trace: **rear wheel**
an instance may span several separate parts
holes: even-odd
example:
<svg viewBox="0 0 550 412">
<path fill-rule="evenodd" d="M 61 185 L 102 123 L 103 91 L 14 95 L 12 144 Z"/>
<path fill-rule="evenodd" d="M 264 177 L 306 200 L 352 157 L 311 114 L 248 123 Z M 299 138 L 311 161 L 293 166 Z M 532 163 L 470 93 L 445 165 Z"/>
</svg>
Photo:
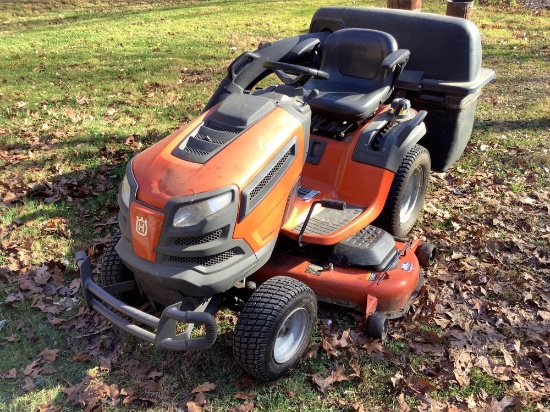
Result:
<svg viewBox="0 0 550 412">
<path fill-rule="evenodd" d="M 415 145 L 407 154 L 403 160 L 394 178 L 384 207 L 380 215 L 373 224 L 385 230 L 394 236 L 399 237 L 405 237 L 410 231 L 414 225 L 422 208 L 428 183 L 431 166 L 431 162 L 429 152 L 423 147 L 419 145 Z"/>
<path fill-rule="evenodd" d="M 233 344 L 233 351 L 236 361 L 245 369 L 258 378 L 267 381 L 271 381 L 277 379 L 287 372 L 300 358 L 308 345 L 316 322 L 317 302 L 315 295 L 311 289 L 303 283 L 288 277 L 279 276 L 270 279 L 261 285 L 259 289 L 254 292 L 243 308 L 234 331 Z"/>
</svg>

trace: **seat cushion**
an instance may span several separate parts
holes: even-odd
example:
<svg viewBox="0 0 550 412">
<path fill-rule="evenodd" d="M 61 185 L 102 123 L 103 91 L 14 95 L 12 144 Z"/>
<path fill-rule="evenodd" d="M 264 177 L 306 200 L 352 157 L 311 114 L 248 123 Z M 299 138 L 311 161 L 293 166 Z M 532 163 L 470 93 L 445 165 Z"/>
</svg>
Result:
<svg viewBox="0 0 550 412">
<path fill-rule="evenodd" d="M 304 87 L 307 93 L 314 89 L 319 90 L 319 95 L 308 102 L 314 112 L 346 120 L 359 120 L 368 118 L 376 111 L 379 105 L 390 96 L 393 77 L 393 72 L 382 68 L 381 64 L 384 58 L 397 49 L 397 44 L 394 38 L 387 33 L 374 30 L 362 29 L 342 29 L 333 33 L 328 37 L 323 45 L 322 53 L 321 70 L 328 72 L 330 76 L 329 80 L 313 79 L 309 80 Z"/>
<path fill-rule="evenodd" d="M 373 91 L 369 93 L 364 93 L 350 92 L 348 87 L 341 87 L 337 85 L 327 83 L 326 87 L 321 84 L 317 87 L 312 87 L 319 89 L 319 96 L 313 99 L 308 102 L 313 112 L 344 120 L 356 121 L 368 118 L 374 114 L 378 108 L 381 101 L 385 100 L 390 88 L 387 86 Z"/>
</svg>

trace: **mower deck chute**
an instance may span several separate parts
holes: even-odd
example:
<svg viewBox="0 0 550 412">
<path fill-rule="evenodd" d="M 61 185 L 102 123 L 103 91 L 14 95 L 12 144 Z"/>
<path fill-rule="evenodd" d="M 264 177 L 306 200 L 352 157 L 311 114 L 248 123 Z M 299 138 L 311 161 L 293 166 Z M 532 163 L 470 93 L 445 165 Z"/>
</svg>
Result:
<svg viewBox="0 0 550 412">
<path fill-rule="evenodd" d="M 430 108 L 439 116 L 448 109 L 441 94 L 476 95 L 495 73 L 480 67 L 481 47 L 476 27 L 454 18 L 389 10 L 322 8 L 314 15 L 310 33 L 262 45 L 258 50 L 241 54 L 228 68 L 228 73 L 197 119 L 134 157 L 128 164 L 118 197 L 120 234 L 114 237 L 105 254 L 107 260 L 96 285 L 88 257 L 77 255 L 87 305 L 126 331 L 161 348 L 179 350 L 208 348 L 215 342 L 217 331 L 214 316 L 224 296 L 230 293 L 246 300 L 234 332 L 233 349 L 236 361 L 260 379 L 273 380 L 283 375 L 299 360 L 307 346 L 316 321 L 317 299 L 353 308 L 364 314 L 366 334 L 371 338 L 385 339 L 389 319 L 404 315 L 420 291 L 425 280 L 421 269 L 435 262 L 435 246 L 418 240 L 404 241 L 421 211 L 432 163 L 444 170 L 458 158 L 473 124 L 473 111 L 451 113 L 450 123 L 457 126 L 459 136 L 449 136 L 442 122 L 436 121 L 427 129 L 425 119 L 430 119 Z M 160 319 L 135 308 L 123 301 L 130 291 L 164 308 Z M 273 73 L 280 83 L 257 91 L 256 84 Z M 443 59 L 456 42 L 472 46 L 455 49 L 452 69 Z M 204 328 L 203 336 L 190 335 L 194 327 Z M 423 34 L 418 33 L 416 18 L 423 20 Z M 435 38 L 434 51 L 425 48 Z M 184 332 L 180 332 L 180 322 L 188 324 Z"/>
</svg>

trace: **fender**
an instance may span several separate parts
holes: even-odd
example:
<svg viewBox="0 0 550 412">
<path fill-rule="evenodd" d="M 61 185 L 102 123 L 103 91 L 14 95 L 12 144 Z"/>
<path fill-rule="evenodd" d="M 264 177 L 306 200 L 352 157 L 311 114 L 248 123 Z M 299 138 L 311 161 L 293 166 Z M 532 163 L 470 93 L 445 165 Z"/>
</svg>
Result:
<svg viewBox="0 0 550 412">
<path fill-rule="evenodd" d="M 362 163 L 371 165 L 389 170 L 395 173 L 398 171 L 402 161 L 411 148 L 426 134 L 426 128 L 423 121 L 426 116 L 426 111 L 421 111 L 412 116 L 411 114 L 408 119 L 398 120 L 389 130 L 385 130 L 390 123 L 392 116 L 388 111 L 377 116 L 361 134 L 356 145 L 352 156 L 352 160 Z"/>
<path fill-rule="evenodd" d="M 330 32 L 320 32 L 286 38 L 275 42 L 262 45 L 254 52 L 244 52 L 233 61 L 228 68 L 227 76 L 221 81 L 216 90 L 206 105 L 203 111 L 208 110 L 226 98 L 229 94 L 244 93 L 245 90 L 249 90 L 253 87 L 260 81 L 271 73 L 271 70 L 266 69 L 261 65 L 266 61 L 277 61 L 308 66 L 312 66 L 319 65 L 320 61 L 316 61 L 315 54 L 311 53 L 317 48 L 321 47 L 325 40 L 330 34 Z"/>
</svg>

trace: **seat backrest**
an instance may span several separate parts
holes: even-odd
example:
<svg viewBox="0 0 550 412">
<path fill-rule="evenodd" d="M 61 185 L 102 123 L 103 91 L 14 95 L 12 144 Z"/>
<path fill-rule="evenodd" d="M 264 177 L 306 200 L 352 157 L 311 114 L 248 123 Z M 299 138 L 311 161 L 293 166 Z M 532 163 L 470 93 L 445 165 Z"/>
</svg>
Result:
<svg viewBox="0 0 550 412">
<path fill-rule="evenodd" d="M 330 75 L 329 82 L 345 88 L 349 87 L 359 93 L 369 92 L 379 88 L 391 86 L 394 73 L 390 70 L 381 69 L 381 64 L 385 57 L 397 49 L 397 42 L 390 34 L 375 30 L 351 28 L 339 30 L 331 34 L 324 43 L 322 53 L 321 70 L 327 71 Z"/>
</svg>

